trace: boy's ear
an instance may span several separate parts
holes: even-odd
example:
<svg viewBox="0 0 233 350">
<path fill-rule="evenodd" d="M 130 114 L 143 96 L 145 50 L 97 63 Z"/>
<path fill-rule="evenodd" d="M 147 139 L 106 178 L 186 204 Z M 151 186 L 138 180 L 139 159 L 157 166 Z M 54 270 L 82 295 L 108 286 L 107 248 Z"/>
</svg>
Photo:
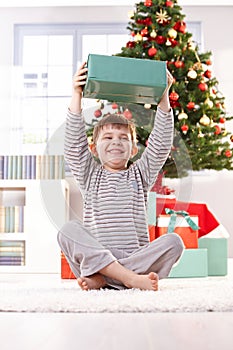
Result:
<svg viewBox="0 0 233 350">
<path fill-rule="evenodd" d="M 131 156 L 132 159 L 135 155 L 136 157 L 136 155 L 138 152 L 138 148 L 136 145 L 132 147 Z"/>
<path fill-rule="evenodd" d="M 96 148 L 96 144 L 92 143 L 90 143 L 89 146 L 89 148 L 92 154 L 96 157 L 98 157 L 97 149 Z"/>
</svg>

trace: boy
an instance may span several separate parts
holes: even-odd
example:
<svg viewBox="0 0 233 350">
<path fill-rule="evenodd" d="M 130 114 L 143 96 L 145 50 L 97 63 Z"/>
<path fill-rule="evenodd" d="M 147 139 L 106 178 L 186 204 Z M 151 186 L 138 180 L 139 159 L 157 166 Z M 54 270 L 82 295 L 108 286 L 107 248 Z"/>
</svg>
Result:
<svg viewBox="0 0 233 350">
<path fill-rule="evenodd" d="M 147 212 L 147 195 L 168 155 L 171 147 L 173 132 L 173 117 L 169 102 L 168 92 L 172 82 L 172 77 L 168 71 L 168 84 L 159 104 L 156 114 L 154 127 L 148 140 L 148 145 L 139 160 L 127 167 L 128 161 L 136 155 L 137 149 L 135 131 L 135 126 L 122 116 L 112 115 L 101 120 L 95 128 L 93 135 L 93 142 L 89 148 L 85 130 L 85 124 L 82 116 L 81 103 L 83 87 L 85 85 L 87 69 L 84 62 L 75 75 L 73 81 L 73 93 L 67 116 L 65 139 L 65 157 L 79 185 L 84 201 L 84 214 L 83 225 L 77 220 L 70 221 L 63 226 L 58 234 L 58 242 L 69 263 L 81 289 L 86 290 L 110 287 L 118 289 L 131 288 L 138 288 L 142 290 L 158 290 L 158 279 L 167 277 L 173 265 L 181 256 L 183 249 L 183 244 L 179 236 L 174 233 L 164 235 L 150 243 L 148 233 L 146 216 Z M 95 161 L 93 155 L 98 158 L 100 162 Z"/>
</svg>

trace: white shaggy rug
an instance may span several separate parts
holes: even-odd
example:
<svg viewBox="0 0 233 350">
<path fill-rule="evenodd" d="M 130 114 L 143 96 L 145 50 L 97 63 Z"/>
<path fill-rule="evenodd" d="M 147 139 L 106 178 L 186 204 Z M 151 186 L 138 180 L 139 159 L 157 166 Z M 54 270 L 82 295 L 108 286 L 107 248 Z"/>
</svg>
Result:
<svg viewBox="0 0 233 350">
<path fill-rule="evenodd" d="M 136 313 L 149 312 L 153 313 L 160 312 L 228 312 L 233 311 L 233 281 L 229 276 L 223 277 L 214 277 L 187 279 L 169 279 L 161 280 L 159 286 L 159 291 L 155 292 L 150 291 L 130 290 L 121 290 L 123 291 L 110 290 L 90 291 L 86 292 L 80 290 L 75 280 L 61 280 L 57 276 L 55 280 L 50 277 L 45 281 L 36 278 L 32 279 L 28 278 L 23 279 L 18 276 L 11 278 L 1 276 L 0 281 L 0 312 L 49 312 L 72 313 Z"/>
</svg>

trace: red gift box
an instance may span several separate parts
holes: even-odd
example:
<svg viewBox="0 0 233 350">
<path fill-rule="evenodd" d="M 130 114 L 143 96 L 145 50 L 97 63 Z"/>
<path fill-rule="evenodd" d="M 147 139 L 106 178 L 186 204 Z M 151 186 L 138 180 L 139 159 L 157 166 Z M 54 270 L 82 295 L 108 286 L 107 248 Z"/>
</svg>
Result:
<svg viewBox="0 0 233 350">
<path fill-rule="evenodd" d="M 178 234 L 182 239 L 185 246 L 185 248 L 191 249 L 195 249 L 198 248 L 198 230 L 193 230 L 189 225 L 184 217 L 177 216 L 176 219 L 176 225 L 178 225 L 174 228 L 174 232 Z M 157 238 L 162 235 L 167 233 L 168 229 L 168 227 L 171 217 L 171 215 L 159 215 L 157 219 L 157 225 L 155 228 L 155 238 Z M 191 215 L 190 217 L 195 224 L 198 225 L 198 216 Z"/>
<path fill-rule="evenodd" d="M 155 226 L 151 225 L 149 225 L 148 228 L 149 232 L 149 236 L 150 242 L 154 240 L 155 240 L 156 236 L 155 238 Z"/>
<path fill-rule="evenodd" d="M 71 270 L 69 265 L 63 252 L 61 252 L 61 278 L 64 279 L 76 279 L 76 278 L 72 271 Z"/>
</svg>

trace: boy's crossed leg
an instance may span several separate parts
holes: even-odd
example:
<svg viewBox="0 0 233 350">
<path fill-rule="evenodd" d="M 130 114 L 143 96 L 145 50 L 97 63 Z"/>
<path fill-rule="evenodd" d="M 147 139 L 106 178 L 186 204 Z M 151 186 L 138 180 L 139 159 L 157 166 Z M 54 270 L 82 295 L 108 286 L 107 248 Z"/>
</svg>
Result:
<svg viewBox="0 0 233 350">
<path fill-rule="evenodd" d="M 147 290 L 158 291 L 158 280 L 159 280 L 158 276 L 155 272 L 151 272 L 146 275 L 141 275 L 129 270 L 116 261 L 114 261 L 102 269 L 97 273 L 91 276 L 85 277 L 79 277 L 77 280 L 80 287 L 84 290 L 98 289 L 102 288 L 107 285 L 104 276 L 114 279 L 120 282 L 128 288 L 137 288 L 143 290 Z"/>
</svg>

